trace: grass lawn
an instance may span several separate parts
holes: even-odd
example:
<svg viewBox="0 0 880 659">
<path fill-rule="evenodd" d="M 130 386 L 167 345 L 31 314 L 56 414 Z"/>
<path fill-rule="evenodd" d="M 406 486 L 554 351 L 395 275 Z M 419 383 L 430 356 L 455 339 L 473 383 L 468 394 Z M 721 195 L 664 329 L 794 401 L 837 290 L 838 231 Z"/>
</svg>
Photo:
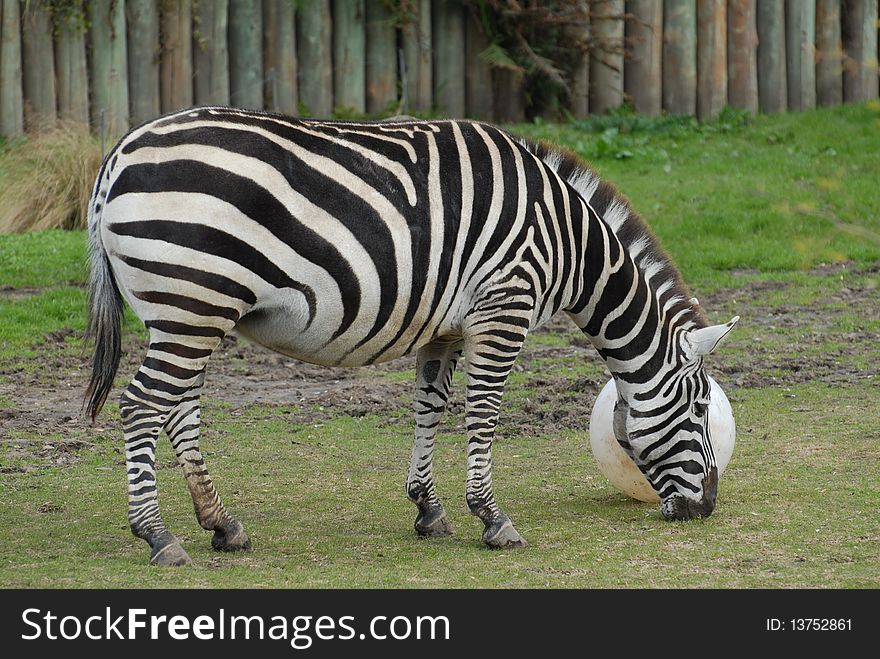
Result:
<svg viewBox="0 0 880 659">
<path fill-rule="evenodd" d="M 513 130 L 566 145 L 592 160 L 650 222 L 713 321 L 743 316 L 731 339 L 707 365 L 733 404 L 738 430 L 736 451 L 719 485 L 718 508 L 710 518 L 687 523 L 663 522 L 657 506 L 631 501 L 606 482 L 590 455 L 586 424 L 593 399 L 607 378 L 600 360 L 573 326 L 559 322 L 532 335 L 508 389 L 494 453 L 496 496 L 530 545 L 517 551 L 490 551 L 480 544 L 481 525 L 464 506 L 465 444 L 461 415 L 462 381 L 458 379 L 436 452 L 437 483 L 457 536 L 423 541 L 411 530 L 416 511 L 402 493 L 412 437 L 406 383 L 412 380 L 411 361 L 389 368 L 334 373 L 325 381 L 300 383 L 303 395 L 284 402 L 265 398 L 245 401 L 219 386 L 204 398 L 203 452 L 227 507 L 243 521 L 256 550 L 246 555 L 215 554 L 192 512 L 192 504 L 168 443 L 161 440 L 157 462 L 162 516 L 193 558 L 194 567 L 175 570 L 150 568 L 146 544 L 130 535 L 126 518 L 125 471 L 117 406 L 111 401 L 93 428 L 77 417 L 89 356 L 81 335 L 85 325 L 85 233 L 76 230 L 0 236 L 0 587 L 562 587 L 879 588 L 880 577 L 880 250 L 880 106 L 871 104 L 747 119 L 733 112 L 703 127 L 681 120 L 646 121 L 624 115 L 575 125 L 517 125 Z M 229 347 L 219 382 L 259 387 L 261 377 L 295 367 L 240 345 Z M 131 376 L 145 335 L 137 320 L 127 315 L 124 346 L 133 353 L 120 370 L 119 387 Z"/>
</svg>

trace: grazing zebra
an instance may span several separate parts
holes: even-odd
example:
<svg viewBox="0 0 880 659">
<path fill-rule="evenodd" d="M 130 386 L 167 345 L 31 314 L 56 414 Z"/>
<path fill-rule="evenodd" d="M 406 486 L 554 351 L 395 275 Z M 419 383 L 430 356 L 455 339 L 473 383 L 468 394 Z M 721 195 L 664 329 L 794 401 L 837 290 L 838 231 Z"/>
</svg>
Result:
<svg viewBox="0 0 880 659">
<path fill-rule="evenodd" d="M 218 550 L 250 549 L 248 535 L 221 503 L 199 449 L 200 392 L 208 359 L 231 329 L 281 353 L 316 364 L 353 366 L 378 363 L 416 352 L 415 437 L 405 491 L 418 508 L 415 530 L 426 537 L 453 533 L 435 489 L 431 457 L 457 360 L 466 360 L 467 505 L 484 523 L 483 541 L 492 548 L 526 544 L 492 493 L 491 450 L 503 388 L 528 332 L 564 310 L 595 345 L 616 380 L 619 397 L 614 417 L 615 435 L 660 495 L 662 515 L 673 520 L 709 515 L 715 506 L 717 473 L 705 422 L 710 388 L 702 362 L 737 322 L 710 327 L 669 259 L 625 199 L 574 156 L 551 147 L 520 140 L 495 127 L 470 121 L 323 122 L 210 106 L 168 115 L 132 130 L 106 155 L 88 208 L 91 253 L 90 330 L 97 340 L 86 408 L 94 420 L 109 393 L 120 357 L 120 323 L 123 297 L 150 331 L 147 356 L 120 399 L 128 473 L 129 521 L 134 534 L 150 543 L 152 564 L 187 564 L 190 558 L 159 517 L 154 460 L 156 441 L 162 429 L 169 436 L 189 487 L 201 527 L 215 532 L 211 544 Z"/>
</svg>

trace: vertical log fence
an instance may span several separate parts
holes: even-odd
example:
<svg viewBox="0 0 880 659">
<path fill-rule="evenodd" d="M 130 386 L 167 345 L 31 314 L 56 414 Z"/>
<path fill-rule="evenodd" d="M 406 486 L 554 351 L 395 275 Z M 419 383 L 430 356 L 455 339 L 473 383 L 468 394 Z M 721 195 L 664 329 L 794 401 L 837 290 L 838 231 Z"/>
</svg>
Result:
<svg viewBox="0 0 880 659">
<path fill-rule="evenodd" d="M 524 28 L 512 39 L 487 28 L 487 16 L 502 26 L 512 5 L 485 0 L 0 0 L 0 136 L 53 127 L 59 120 L 95 129 L 100 121 L 111 138 L 156 115 L 197 104 L 223 104 L 314 117 L 380 116 L 401 112 L 438 116 L 466 116 L 498 122 L 520 121 L 542 114 L 580 118 L 605 112 L 627 103 L 643 115 L 684 114 L 707 120 L 728 105 L 751 112 L 784 112 L 878 98 L 878 0 L 563 0 L 519 3 L 537 17 L 544 10 L 563 18 L 557 31 L 573 48 L 553 50 L 552 44 L 526 44 L 532 63 L 489 56 L 506 47 L 511 55 L 536 32 Z M 534 59 L 552 51 L 565 61 L 543 61 L 565 78 L 552 94 L 532 92 L 542 68 Z"/>
</svg>

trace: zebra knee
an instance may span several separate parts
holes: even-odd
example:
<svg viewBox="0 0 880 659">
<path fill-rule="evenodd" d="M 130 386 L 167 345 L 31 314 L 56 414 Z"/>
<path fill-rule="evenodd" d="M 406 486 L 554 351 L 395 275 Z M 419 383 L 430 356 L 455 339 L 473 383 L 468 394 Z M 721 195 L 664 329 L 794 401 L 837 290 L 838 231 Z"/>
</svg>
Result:
<svg viewBox="0 0 880 659">
<path fill-rule="evenodd" d="M 422 370 L 421 374 L 426 383 L 434 383 L 438 378 L 442 364 L 439 359 L 433 359 L 426 362 Z"/>
</svg>

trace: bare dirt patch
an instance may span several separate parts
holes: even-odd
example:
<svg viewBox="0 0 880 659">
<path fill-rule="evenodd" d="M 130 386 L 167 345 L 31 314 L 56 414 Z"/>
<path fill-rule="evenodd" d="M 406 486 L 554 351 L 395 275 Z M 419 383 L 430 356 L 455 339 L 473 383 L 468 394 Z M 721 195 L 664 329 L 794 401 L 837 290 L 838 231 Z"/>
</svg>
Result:
<svg viewBox="0 0 880 659">
<path fill-rule="evenodd" d="M 410 385 L 405 382 L 394 382 L 383 379 L 381 374 L 414 368 L 414 357 L 403 358 L 392 363 L 355 369 L 318 366 L 297 361 L 280 355 L 260 346 L 243 342 L 233 336 L 226 338 L 211 360 L 206 377 L 206 396 L 214 396 L 235 407 L 251 404 L 278 405 L 298 405 L 308 408 L 315 406 L 341 406 L 354 416 L 361 416 L 409 391 Z"/>
<path fill-rule="evenodd" d="M 36 295 L 40 293 L 42 289 L 30 287 L 15 287 L 8 285 L 0 285 L 0 300 L 19 299 Z"/>
<path fill-rule="evenodd" d="M 786 284 L 779 282 L 750 282 L 742 287 L 707 296 L 701 301 L 706 308 L 726 309 L 735 314 L 739 305 L 744 305 L 743 322 L 752 328 L 748 345 L 712 357 L 711 368 L 737 387 L 758 388 L 772 386 L 787 386 L 812 382 L 822 382 L 831 386 L 872 385 L 880 384 L 880 333 L 870 329 L 880 317 L 880 289 L 875 276 L 880 270 L 880 264 L 876 264 L 858 274 L 870 275 L 863 282 L 844 285 L 806 305 L 770 303 L 764 294 L 786 289 Z M 845 271 L 852 271 L 849 264 L 819 267 L 811 272 L 825 276 L 843 275 Z"/>
</svg>

